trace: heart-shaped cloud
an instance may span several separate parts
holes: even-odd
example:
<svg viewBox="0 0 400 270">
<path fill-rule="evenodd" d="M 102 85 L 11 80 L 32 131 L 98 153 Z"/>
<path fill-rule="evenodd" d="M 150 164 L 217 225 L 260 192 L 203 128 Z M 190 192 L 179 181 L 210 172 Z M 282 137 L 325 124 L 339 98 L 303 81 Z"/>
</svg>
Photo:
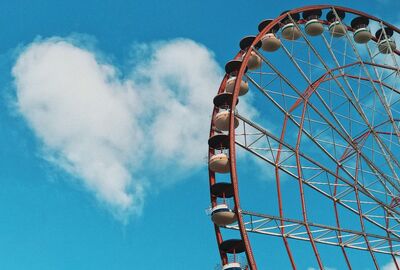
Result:
<svg viewBox="0 0 400 270">
<path fill-rule="evenodd" d="M 134 47 L 140 52 L 132 69 L 127 76 L 122 76 L 116 67 L 103 61 L 95 52 L 76 43 L 72 39 L 52 38 L 32 43 L 21 52 L 12 71 L 16 87 L 16 101 L 19 111 L 43 145 L 43 157 L 82 181 L 85 187 L 109 207 L 116 216 L 125 220 L 132 213 L 140 213 L 147 188 L 154 184 L 144 172 L 154 173 L 164 170 L 172 163 L 178 171 L 191 171 L 205 164 L 204 160 L 212 103 L 212 97 L 216 92 L 222 73 L 211 52 L 201 45 L 186 39 L 181 39 Z M 173 179 L 158 179 L 170 183 Z"/>
</svg>

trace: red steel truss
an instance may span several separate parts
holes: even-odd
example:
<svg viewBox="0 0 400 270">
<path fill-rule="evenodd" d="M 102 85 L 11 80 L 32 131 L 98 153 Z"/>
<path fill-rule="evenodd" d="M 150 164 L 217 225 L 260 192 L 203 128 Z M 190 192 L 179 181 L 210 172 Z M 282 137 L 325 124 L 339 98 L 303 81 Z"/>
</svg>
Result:
<svg viewBox="0 0 400 270">
<path fill-rule="evenodd" d="M 360 250 L 368 253 L 376 269 L 381 268 L 375 254 L 386 254 L 390 256 L 396 269 L 400 269 L 396 259 L 400 252 L 400 207 L 400 184 L 399 180 L 400 168 L 400 132 L 399 128 L 400 114 L 396 107 L 400 89 L 398 57 L 400 53 L 396 48 L 383 58 L 372 45 L 379 41 L 374 36 L 370 42 L 361 52 L 351 37 L 352 28 L 348 26 L 348 32 L 343 38 L 347 48 L 339 53 L 333 42 L 323 35 L 318 46 L 303 31 L 304 20 L 294 20 L 292 15 L 313 9 L 331 10 L 339 21 L 338 11 L 343 11 L 351 16 L 358 15 L 379 23 L 381 28 L 387 27 L 400 35 L 400 29 L 375 17 L 353 9 L 327 5 L 315 5 L 292 10 L 276 18 L 257 35 L 249 48 L 239 52 L 235 59 L 242 59 L 242 64 L 238 72 L 230 110 L 229 147 L 230 179 L 233 186 L 233 204 L 238 218 L 237 223 L 223 227 L 214 226 L 218 245 L 223 242 L 223 229 L 238 230 L 244 243 L 248 269 L 257 270 L 256 256 L 253 252 L 249 233 L 281 237 L 292 269 L 297 269 L 289 239 L 309 242 L 319 268 L 324 269 L 323 259 L 318 249 L 319 245 L 335 246 L 340 249 L 348 269 L 352 269 L 352 263 L 348 255 L 349 250 Z M 236 153 L 237 146 L 274 169 L 278 207 L 278 215 L 254 212 L 241 208 L 237 167 L 240 163 Z M 301 31 L 300 42 L 318 64 L 299 59 L 296 49 L 283 42 L 281 49 L 291 65 L 286 68 L 297 75 L 295 80 L 257 47 L 262 37 L 281 22 L 285 17 Z M 269 130 L 255 120 L 235 112 L 241 80 L 249 81 L 252 91 L 257 91 L 284 117 L 278 132 Z M 332 203 L 335 224 L 320 224 L 309 219 L 306 200 L 305 189 L 311 190 Z M 291 218 L 285 214 L 282 197 L 282 178 L 286 175 L 297 181 L 302 219 Z M 343 211 L 357 217 L 359 229 L 348 229 L 343 224 Z M 262 67 L 256 71 L 248 71 L 246 67 L 253 51 L 262 61 Z M 305 66 L 320 70 L 319 77 L 312 79 Z M 218 175 L 209 169 L 210 187 L 217 182 Z M 223 93 L 229 74 L 222 81 L 218 93 Z M 227 254 L 220 250 L 222 264 L 228 263 Z M 310 152 L 312 148 L 325 157 L 321 160 Z M 219 132 L 211 122 L 210 137 Z M 288 138 L 289 129 L 296 131 L 295 138 Z M 277 81 L 281 82 L 281 88 L 268 87 Z M 296 85 L 299 79 L 306 83 L 306 88 Z M 217 203 L 217 198 L 211 195 L 211 202 L 214 207 Z M 216 152 L 213 148 L 209 148 L 209 158 Z M 239 128 L 235 129 L 234 118 L 239 120 Z M 213 111 L 213 118 L 219 110 L 216 106 Z M 364 95 L 373 100 L 371 106 Z M 310 147 L 303 147 L 307 141 Z M 326 25 L 330 22 L 320 21 Z"/>
</svg>

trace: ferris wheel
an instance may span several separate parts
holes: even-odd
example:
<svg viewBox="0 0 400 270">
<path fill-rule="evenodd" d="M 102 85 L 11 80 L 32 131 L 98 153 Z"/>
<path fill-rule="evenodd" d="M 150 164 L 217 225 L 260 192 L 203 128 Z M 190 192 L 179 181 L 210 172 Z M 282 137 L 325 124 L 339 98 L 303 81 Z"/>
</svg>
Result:
<svg viewBox="0 0 400 270">
<path fill-rule="evenodd" d="M 400 254 L 400 88 L 399 51 L 396 46 L 396 39 L 400 37 L 400 30 L 383 20 L 359 11 L 339 6 L 319 5 L 304 7 L 284 12 L 276 18 L 260 21 L 257 35 L 244 37 L 239 43 L 240 51 L 225 67 L 226 74 L 215 97 L 209 140 L 209 176 L 211 203 L 210 210 L 223 270 L 255 269 L 303 269 L 305 265 L 321 269 L 362 269 L 367 264 L 372 269 L 380 269 L 389 262 L 393 269 L 400 269 L 396 259 Z M 251 179 L 254 175 L 267 180 L 258 183 Z"/>
</svg>

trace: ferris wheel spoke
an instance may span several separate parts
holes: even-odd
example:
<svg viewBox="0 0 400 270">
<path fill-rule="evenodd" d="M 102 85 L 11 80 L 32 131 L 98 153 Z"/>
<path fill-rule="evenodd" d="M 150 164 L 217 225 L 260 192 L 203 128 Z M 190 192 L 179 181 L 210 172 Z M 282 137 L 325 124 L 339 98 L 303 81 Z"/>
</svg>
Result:
<svg viewBox="0 0 400 270">
<path fill-rule="evenodd" d="M 394 65 L 397 69 L 399 72 L 399 68 L 400 69 L 396 59 L 396 56 L 399 56 L 399 51 L 394 51 L 391 46 L 388 46 L 389 52 L 389 54 L 391 57 Z M 379 24 L 383 34 L 384 37 L 387 41 L 389 38 L 385 30 L 385 26 L 384 26 L 382 21 L 380 21 Z"/>
<path fill-rule="evenodd" d="M 372 220 L 379 224 L 384 224 L 386 220 L 387 210 L 375 202 L 366 197 L 362 193 L 357 196 L 361 196 L 361 200 L 359 198 L 347 200 L 345 201 L 349 204 L 356 205 L 360 210 L 363 209 L 364 215 L 370 223 Z M 360 166 L 357 166 L 356 175 L 359 174 L 358 178 L 362 179 L 357 181 L 359 185 L 364 187 L 369 193 L 373 194 L 377 198 L 381 198 L 381 200 L 386 202 L 386 204 L 390 204 L 391 200 L 396 197 L 391 194 L 390 190 L 386 189 L 382 190 L 380 189 L 378 190 L 374 189 L 376 184 L 380 182 L 379 177 L 377 180 L 366 183 L 364 180 L 364 175 L 365 171 L 362 165 L 362 162 L 358 162 Z M 352 188 L 346 188 L 345 190 L 335 195 L 336 198 L 340 198 L 343 202 L 349 193 L 351 196 Z M 386 187 L 385 183 L 383 186 Z M 376 186 L 380 187 L 381 185 Z"/>
<path fill-rule="evenodd" d="M 273 98 L 271 96 L 268 92 L 257 84 L 257 82 L 249 76 L 248 77 L 249 81 L 253 83 L 268 99 L 275 103 L 275 105 L 279 108 L 282 113 L 287 114 L 288 112 Z M 318 141 L 318 139 L 313 138 L 312 137 L 308 132 L 305 132 L 308 137 L 312 138 L 315 144 L 316 142 L 320 148 L 326 153 L 330 153 L 325 148 L 321 146 L 321 143 L 323 143 L 323 141 Z M 326 122 L 332 128 L 332 132 L 337 131 L 330 122 L 322 118 L 324 120 L 320 120 Z M 338 146 L 341 146 L 337 142 L 333 142 L 331 143 L 334 147 L 334 151 L 336 151 Z M 298 122 L 293 119 L 295 118 L 290 116 L 290 119 L 294 122 L 295 122 L 296 126 L 299 126 Z M 347 138 L 342 137 L 344 136 L 339 133 L 344 140 L 346 141 L 352 140 Z M 370 162 L 371 166 L 373 166 L 374 170 L 377 171 L 376 165 L 374 168 L 374 164 Z M 315 106 L 313 106 L 314 105 L 310 103 L 310 107 L 315 108 Z M 314 109 L 315 113 L 319 114 L 318 113 L 318 110 Z M 328 155 L 333 159 L 335 159 L 330 154 Z M 331 137 L 334 138 L 334 136 Z M 313 120 L 308 120 L 311 121 Z"/>
<path fill-rule="evenodd" d="M 371 82 L 373 81 L 364 64 L 356 47 L 352 41 L 349 37 L 348 33 L 346 31 L 346 37 L 357 57 L 358 62 L 362 66 L 364 71 L 367 75 L 369 81 Z M 328 66 L 308 39 L 301 30 L 300 32 L 303 38 L 316 55 L 323 65 L 327 71 L 332 77 L 332 70 Z M 354 102 L 349 102 L 355 106 L 356 110 L 360 115 L 363 120 L 370 129 L 378 141 L 380 141 L 380 139 L 371 127 L 371 125 L 368 120 L 368 119 L 360 106 L 357 106 L 358 103 Z M 287 50 L 284 45 L 282 47 L 291 60 L 295 65 L 302 75 L 307 81 L 310 86 L 311 82 L 304 73 L 288 50 Z M 375 93 L 379 98 L 389 116 L 391 123 L 394 123 L 391 113 L 387 105 L 380 95 L 376 88 L 374 83 L 372 83 Z M 394 155 L 391 152 L 382 142 L 379 142 L 380 147 L 384 147 L 385 149 L 390 155 L 392 159 L 387 159 L 388 164 L 390 165 L 391 160 L 395 159 Z M 352 99 L 348 98 L 349 101 L 353 100 L 357 100 L 353 90 L 348 83 L 346 83 L 349 88 Z M 390 167 L 391 170 L 398 180 L 398 177 L 393 167 Z M 291 18 L 292 23 L 300 30 L 300 29 L 296 22 Z M 397 127 L 395 123 L 394 126 L 400 141 L 400 138 Z M 341 89 L 343 88 L 336 79 L 334 79 Z M 337 18 L 339 21 L 340 19 L 338 16 Z M 375 71 L 377 69 L 373 66 Z M 337 17 L 336 11 L 334 12 Z M 347 119 L 351 122 L 350 118 Z"/>
<path fill-rule="evenodd" d="M 348 249 L 352 249 L 368 251 L 369 250 L 374 253 L 392 254 L 396 256 L 400 256 L 400 239 L 396 237 L 388 237 L 384 235 L 375 234 L 320 224 L 285 218 L 242 210 L 241 212 L 245 220 L 246 230 L 251 233 L 255 233 L 260 234 L 287 238 L 304 241 L 310 241 L 308 234 L 305 227 L 309 226 L 315 242 L 319 244 L 342 246 Z M 224 228 L 238 230 L 237 225 L 229 225 Z M 281 231 L 282 221 L 287 232 L 283 236 Z M 369 243 L 369 248 L 367 243 Z"/>
<path fill-rule="evenodd" d="M 379 207 L 380 208 L 381 208 L 382 204 L 377 203 L 375 209 L 371 209 L 366 215 L 363 215 L 363 219 L 364 218 L 373 224 L 382 229 L 386 229 L 382 225 L 374 220 L 370 217 L 372 212 Z M 304 183 L 308 185 L 315 190 L 329 197 L 330 196 L 329 192 L 325 192 L 311 182 L 307 182 L 307 179 L 304 179 Z M 357 210 L 353 207 L 351 207 L 347 204 L 346 204 L 345 200 L 339 200 L 339 202 L 338 203 L 354 213 L 357 213 Z M 289 172 L 283 168 L 281 169 L 290 175 L 295 176 L 293 173 Z M 388 233 L 391 235 L 395 235 L 396 237 L 400 237 L 393 232 Z M 274 160 L 269 160 L 269 163 L 272 164 L 274 163 Z M 336 199 L 331 197 L 332 201 Z M 399 220 L 400 219 L 396 218 L 398 222 Z M 343 186 L 347 186 L 349 184 L 347 184 Z M 275 141 L 277 140 L 275 137 Z M 264 160 L 268 160 L 266 159 L 264 158 Z M 273 150 L 270 151 L 273 152 Z"/>
<path fill-rule="evenodd" d="M 391 158 L 386 157 L 386 160 L 390 166 L 391 162 L 391 161 L 395 161 L 398 165 L 397 159 L 391 152 L 388 147 L 385 146 L 387 145 L 383 145 L 381 140 L 380 139 L 374 132 L 375 138 L 376 136 L 380 147 L 383 148 L 385 148 L 385 151 L 389 153 L 390 157 Z M 391 168 L 392 174 L 394 175 L 397 180 L 395 181 L 398 182 L 397 176 L 396 172 L 392 166 Z M 355 123 L 355 122 L 352 118 L 348 117 L 344 118 L 349 122 L 351 123 Z M 365 120 L 365 116 L 363 119 Z M 369 125 L 368 121 L 367 124 L 368 125 Z M 363 114 L 361 113 L 360 113 L 361 115 Z M 337 115 L 339 114 L 334 114 Z M 373 128 L 372 131 L 373 133 Z M 331 111 L 333 111 L 332 109 Z"/>
<path fill-rule="evenodd" d="M 217 206 L 227 212 L 212 218 L 216 225 L 217 243 L 222 244 L 222 228 L 239 230 L 241 239 L 231 240 L 243 242 L 249 270 L 257 269 L 248 233 L 281 237 L 292 268 L 297 269 L 292 239 L 308 242 L 321 270 L 327 267 L 321 261 L 328 249 L 321 246 L 336 246 L 345 260 L 340 263 L 352 270 L 356 261 L 350 261 L 350 249 L 367 251 L 376 269 L 380 268 L 382 257 L 377 254 L 387 254 L 392 257 L 395 268 L 400 269 L 396 259 L 400 254 L 400 126 L 399 52 L 391 38 L 394 32 L 400 36 L 400 29 L 362 12 L 340 7 L 322 5 L 302 8 L 282 13 L 277 19 L 260 22 L 258 35 L 244 37 L 240 42 L 240 53 L 225 66 L 226 74 L 214 103 L 212 130 L 218 134 L 209 140 L 211 157 L 209 157 L 210 185 L 216 185 L 212 193 L 213 210 Z M 246 202 L 240 203 L 240 199 L 249 198 L 239 192 L 239 173 L 247 174 L 248 170 L 243 171 L 236 169 L 253 157 L 254 166 L 267 166 L 267 173 L 263 170 L 262 177 L 274 178 L 275 182 L 267 184 L 276 186 L 276 190 L 268 190 L 268 195 L 276 193 L 277 205 L 258 205 L 259 213 L 244 211 L 241 206 L 250 206 Z M 234 209 L 217 203 L 221 200 L 215 188 L 230 185 L 233 189 Z M 225 249 L 220 250 L 223 268 L 230 269 L 232 259 Z M 210 171 L 215 169 L 217 173 L 230 173 L 231 183 L 219 183 L 219 176 Z M 218 218 L 225 215 L 231 217 L 236 215 L 236 220 L 218 224 Z M 381 28 L 372 36 L 369 26 L 370 20 Z M 250 103 L 243 102 L 242 98 L 250 89 Z M 222 149 L 211 149 L 220 140 Z M 344 20 L 346 14 L 350 15 L 351 25 Z M 326 10 L 326 20 L 319 19 Z M 236 107 L 238 95 L 241 102 Z M 246 156 L 238 155 L 241 150 Z M 226 139 L 230 145 L 226 149 Z M 234 262 L 234 267 L 241 266 Z"/>
<path fill-rule="evenodd" d="M 399 68 L 396 62 L 396 66 L 397 70 L 393 71 L 390 76 L 387 76 L 388 77 L 382 79 L 383 75 L 386 70 L 387 73 L 387 70 L 383 69 L 382 68 L 381 75 L 380 77 L 374 64 L 374 69 L 375 75 L 378 79 L 377 82 L 379 83 L 381 90 L 383 98 L 383 100 L 385 104 L 385 108 L 388 113 L 389 119 L 391 122 L 396 133 L 398 141 L 400 142 L 400 132 L 398 127 L 395 123 L 395 119 L 394 119 L 392 111 L 392 107 L 390 103 L 390 100 L 388 100 L 385 94 L 384 87 L 388 88 L 392 90 L 394 89 L 398 90 L 397 89 L 396 87 L 390 87 L 390 85 L 385 83 L 384 80 L 390 78 L 391 75 L 395 74 L 397 77 L 399 73 Z M 367 51 L 371 61 L 371 63 L 375 64 L 375 61 L 373 57 L 372 58 L 372 53 L 368 45 L 367 46 Z M 397 81 L 395 77 L 395 81 L 397 84 Z"/>
<path fill-rule="evenodd" d="M 347 33 L 346 32 L 346 37 L 349 42 L 351 45 L 357 56 L 357 59 L 362 66 L 366 74 L 368 79 L 371 83 L 375 92 L 379 98 L 389 116 L 389 121 L 392 123 L 393 127 L 396 131 L 397 136 L 400 141 L 400 138 L 397 125 L 396 125 L 390 110 L 388 108 L 387 102 L 382 98 L 377 89 L 375 86 L 375 82 L 374 82 L 365 66 L 364 62 L 361 58 L 359 53 Z M 390 151 L 388 147 L 386 147 L 386 144 L 382 143 L 382 142 L 379 137 L 371 126 L 366 119 L 367 119 L 364 113 L 363 115 L 363 119 L 366 120 L 367 125 L 369 126 L 372 133 L 376 138 L 379 143 L 380 148 L 385 148 L 385 151 L 389 153 L 390 157 L 390 160 L 389 158 L 385 156 L 388 163 L 390 165 L 393 159 L 396 163 L 397 167 L 399 167 L 399 163 L 397 159 L 394 154 Z M 390 168 L 397 181 L 399 181 L 397 174 L 393 167 Z M 376 65 L 374 61 L 372 61 L 372 66 L 375 72 L 377 72 L 376 69 Z M 341 70 L 343 74 L 344 74 L 344 70 Z M 338 66 L 338 63 L 336 59 L 336 63 Z M 380 85 L 382 86 L 381 82 Z M 359 111 L 362 112 L 362 110 Z M 348 85 L 350 88 L 349 84 Z"/>
<path fill-rule="evenodd" d="M 389 120 L 393 127 L 400 142 L 400 133 L 398 128 L 394 121 L 392 113 L 389 107 L 385 97 L 381 95 L 375 85 L 374 81 L 364 63 L 354 43 L 350 38 L 348 33 L 346 31 L 346 37 L 348 41 L 356 55 L 356 56 L 364 71 L 373 88 L 374 92 L 379 99 L 389 118 Z M 389 154 L 390 158 L 385 155 L 384 156 L 394 176 L 396 177 L 397 181 L 400 181 L 394 169 L 391 165 L 391 160 L 395 160 L 398 166 L 400 166 L 395 156 L 386 145 L 381 140 L 371 125 L 369 124 L 367 116 L 363 113 L 362 117 L 370 128 L 371 132 L 377 141 L 380 148 L 385 151 Z M 375 65 L 371 65 L 377 77 L 379 77 Z M 379 84 L 381 88 L 382 94 L 384 95 L 384 92 L 382 88 L 382 84 Z M 363 111 L 360 107 L 360 112 L 364 112 Z"/>
<path fill-rule="evenodd" d="M 311 245 L 313 250 L 319 266 L 322 270 L 323 264 L 316 245 L 314 237 L 309 225 L 308 226 L 308 221 L 307 206 L 304 194 L 304 185 L 303 187 L 304 172 L 307 167 L 301 166 L 301 160 L 299 152 L 303 130 L 305 116 L 307 113 L 307 105 L 306 100 L 303 105 L 302 116 L 300 122 L 300 126 L 298 132 L 295 149 L 295 153 L 297 169 L 298 177 L 297 176 L 299 187 L 300 198 L 303 220 L 305 225 L 305 229 L 307 232 L 309 239 Z M 284 125 L 286 125 L 286 121 L 289 119 L 286 116 L 284 121 L 285 121 Z M 280 148 L 282 144 L 280 141 Z"/>
<path fill-rule="evenodd" d="M 310 102 L 309 102 L 311 107 L 318 113 L 321 118 L 337 132 L 347 141 L 351 141 L 351 137 L 347 132 L 346 130 L 337 117 L 337 116 L 333 111 L 327 104 L 319 94 L 320 93 L 316 92 L 315 93 L 326 110 L 338 126 L 334 127 L 330 121 L 326 121 L 328 120 L 323 116 L 321 114 L 316 108 L 317 107 Z M 281 73 L 266 59 L 261 55 L 262 60 L 265 62 L 291 87 L 299 96 L 301 98 L 303 97 L 302 93 L 297 89 L 294 86 L 285 76 Z"/>
<path fill-rule="evenodd" d="M 359 97 L 358 99 L 356 93 L 354 90 L 347 78 L 348 78 L 347 71 L 348 67 L 352 67 L 354 65 L 341 65 L 333 52 L 331 45 L 330 46 L 328 42 L 324 36 L 322 36 L 325 44 L 336 66 L 334 70 L 340 72 L 340 76 L 332 76 L 331 80 L 332 79 L 336 82 L 339 87 L 339 88 L 343 93 L 352 106 L 354 107 L 356 111 L 361 117 L 366 124 L 366 126 L 369 126 L 369 123 L 361 106 L 356 106 L 359 102 Z M 349 89 L 349 95 L 348 95 L 343 86 L 339 83 L 338 79 L 342 77 L 348 91 Z M 363 63 L 362 59 L 357 58 L 353 64 L 359 66 L 361 66 Z M 345 52 L 344 55 L 346 55 Z"/>
<path fill-rule="evenodd" d="M 379 269 L 376 258 L 372 249 L 371 243 L 368 238 L 366 234 L 366 229 L 364 220 L 363 215 L 364 217 L 365 213 L 363 213 L 362 200 L 361 202 L 360 196 L 357 185 L 358 184 L 359 174 L 358 164 L 359 164 L 360 155 L 361 154 L 357 153 L 356 158 L 356 169 L 355 174 L 354 176 L 356 185 L 355 186 L 355 196 L 357 204 L 357 209 L 359 216 L 359 220 L 365 244 L 371 256 L 376 268 Z M 371 213 L 372 210 L 367 211 Z M 379 208 L 373 208 L 374 210 Z"/>
<path fill-rule="evenodd" d="M 325 74 L 330 75 L 331 78 L 335 81 L 346 97 L 346 100 L 355 107 L 358 112 L 359 112 L 361 116 L 362 114 L 361 108 L 360 108 L 356 106 L 357 102 L 355 95 L 352 88 L 350 86 L 349 88 L 350 92 L 349 90 L 350 95 L 348 95 L 344 89 L 344 88 L 340 83 L 333 75 L 333 69 L 328 66 L 330 65 L 327 64 L 319 53 L 310 41 L 302 31 L 300 31 L 302 37 L 323 66 L 326 72 Z M 310 86 L 312 84 L 311 80 L 312 79 L 307 77 L 300 67 L 295 59 L 291 54 L 285 47 L 283 44 L 282 47 L 289 58 L 294 64 L 301 74 L 302 76 L 307 82 Z M 291 19 L 293 24 L 300 30 L 299 25 L 292 19 Z M 357 62 L 351 62 L 350 65 L 351 66 L 360 62 L 359 58 Z M 343 63 L 344 66 L 348 66 L 350 64 L 348 63 Z M 344 68 L 339 66 L 336 68 Z"/>
<path fill-rule="evenodd" d="M 341 175 L 339 176 L 311 158 L 302 153 L 299 154 L 303 160 L 303 165 L 307 162 L 311 164 L 302 169 L 313 172 L 303 176 L 302 181 L 308 186 L 314 190 L 336 202 L 337 202 L 352 212 L 357 214 L 356 205 L 351 206 L 351 205 L 345 201 L 354 193 L 354 179 L 347 179 Z M 291 156 L 295 154 L 295 149 L 291 146 L 282 141 L 266 130 L 240 115 L 236 116 L 243 122 L 242 125 L 247 125 L 246 129 L 252 133 L 250 127 L 264 134 L 264 138 L 268 138 L 270 145 L 275 145 L 274 147 L 260 149 L 249 147 L 243 143 L 244 139 L 243 138 L 236 141 L 236 144 L 258 157 L 272 165 L 274 165 L 275 161 L 272 157 L 276 155 L 277 149 L 276 145 L 280 142 L 284 146 L 283 150 Z M 375 204 L 375 206 L 379 206 L 380 211 L 387 211 L 391 215 L 400 223 L 400 215 L 397 210 L 390 207 L 390 204 L 378 199 L 381 192 L 379 193 L 374 190 L 359 183 L 357 184 L 360 193 L 362 193 L 369 201 L 370 205 Z M 285 163 L 277 164 L 280 170 L 292 177 L 298 178 L 296 171 L 296 167 L 285 161 Z M 346 188 L 340 196 L 339 198 L 332 195 L 331 189 L 339 186 L 330 181 L 328 177 L 338 177 L 342 186 Z M 385 230 L 385 227 L 380 223 L 368 216 L 363 214 L 362 216 L 370 222 L 381 229 Z M 314 181 L 316 174 L 320 174 L 316 169 L 322 170 L 324 172 L 329 176 L 325 178 L 321 178 L 319 183 Z M 246 141 L 252 141 L 249 137 Z M 241 137 L 246 136 L 244 133 Z"/>
<path fill-rule="evenodd" d="M 324 116 L 319 111 L 315 105 L 311 102 L 309 102 L 310 107 L 313 108 L 320 118 L 325 122 L 346 141 L 349 142 L 351 141 L 351 136 L 347 132 L 345 128 L 341 123 L 333 112 L 329 107 L 325 101 L 319 96 L 318 92 L 315 92 L 316 95 L 318 95 L 323 106 L 332 118 L 337 125 L 335 125 Z M 298 96 L 298 99 L 304 99 L 303 94 L 300 90 L 298 90 L 293 83 L 291 83 L 289 79 L 284 75 L 269 61 L 262 55 L 255 51 L 268 66 L 279 76 L 280 76 L 287 86 L 291 88 Z M 263 89 L 257 84 L 254 85 L 265 94 L 268 92 Z M 266 95 L 270 100 L 273 99 L 270 95 Z M 284 114 L 288 113 L 288 110 L 283 110 Z M 251 82 L 255 83 L 255 80 L 251 80 Z"/>
<path fill-rule="evenodd" d="M 327 149 L 320 144 L 325 142 L 323 140 L 319 140 L 309 134 L 308 131 L 305 130 L 305 134 L 310 138 L 311 138 L 314 143 L 326 154 L 331 157 L 331 159 L 335 161 L 336 163 L 339 161 L 329 154 L 329 151 L 325 150 Z M 271 98 L 269 94 L 257 84 L 258 83 L 253 82 L 262 93 L 265 94 L 268 98 L 274 102 L 277 102 L 272 98 Z M 333 142 L 330 144 L 334 145 L 334 148 L 336 151 L 336 147 L 341 145 L 337 143 L 339 142 Z M 289 116 L 292 121 L 297 125 L 295 126 L 299 126 L 298 122 L 291 116 Z M 284 114 L 288 113 L 278 104 L 276 104 Z"/>
</svg>

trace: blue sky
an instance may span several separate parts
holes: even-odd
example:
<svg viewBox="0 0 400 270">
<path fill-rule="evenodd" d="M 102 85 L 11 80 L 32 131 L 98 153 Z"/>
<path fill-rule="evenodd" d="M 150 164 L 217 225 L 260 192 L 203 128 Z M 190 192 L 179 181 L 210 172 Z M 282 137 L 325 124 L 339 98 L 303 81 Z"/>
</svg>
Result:
<svg viewBox="0 0 400 270">
<path fill-rule="evenodd" d="M 299 7 L 298 1 L 273 2 L 269 4 L 264 1 L 140 1 L 16 1 L 0 2 L 0 31 L 3 37 L 0 46 L 1 95 L 0 124 L 1 165 L 0 176 L 2 187 L 0 191 L 0 269 L 151 269 L 163 265 L 162 269 L 213 269 L 220 262 L 213 227 L 205 211 L 209 204 L 208 173 L 206 166 L 207 139 L 212 100 L 222 74 L 222 66 L 238 52 L 238 42 L 243 36 L 256 33 L 258 23 L 263 19 L 277 16 L 284 10 Z M 332 4 L 343 5 L 364 11 L 394 23 L 399 23 L 399 1 L 331 1 Z M 79 93 L 88 87 L 104 89 L 104 94 L 92 108 L 88 102 L 77 103 L 77 96 L 89 100 L 97 94 L 93 91 L 86 95 Z M 59 82 L 63 82 L 57 95 L 37 101 L 29 94 L 48 95 Z M 35 84 L 37 73 L 50 75 L 49 84 Z M 72 73 L 80 80 L 69 80 L 72 66 L 91 73 Z M 115 185 L 103 182 L 107 173 L 116 177 Z M 268 184 L 256 180 L 253 185 L 268 192 Z M 129 103 L 131 89 L 140 89 L 134 99 L 137 103 Z M 80 115 L 87 115 L 89 120 L 75 124 L 73 120 Z M 69 115 L 68 103 L 81 105 Z M 101 164 L 109 161 L 116 165 L 112 170 Z M 74 90 L 74 99 L 64 95 L 70 88 Z M 44 104 L 51 106 L 40 113 L 36 108 Z M 91 152 L 89 156 L 81 159 L 80 150 Z M 278 266 L 281 257 L 269 258 Z M 54 113 L 51 118 L 43 118 L 47 111 Z M 181 115 L 187 113 L 192 117 L 190 122 Z M 104 121 L 114 124 L 107 129 Z M 300 5 L 319 3 L 313 0 Z M 66 126 L 73 134 L 63 132 Z M 303 262 L 304 268 L 314 266 Z M 107 111 L 98 117 L 97 111 Z M 123 122 L 131 116 L 135 120 Z M 204 96 L 198 93 L 205 89 Z M 177 136 L 168 136 L 175 131 Z M 101 132 L 100 140 L 96 132 Z M 190 97 L 186 92 L 190 88 Z"/>
</svg>

